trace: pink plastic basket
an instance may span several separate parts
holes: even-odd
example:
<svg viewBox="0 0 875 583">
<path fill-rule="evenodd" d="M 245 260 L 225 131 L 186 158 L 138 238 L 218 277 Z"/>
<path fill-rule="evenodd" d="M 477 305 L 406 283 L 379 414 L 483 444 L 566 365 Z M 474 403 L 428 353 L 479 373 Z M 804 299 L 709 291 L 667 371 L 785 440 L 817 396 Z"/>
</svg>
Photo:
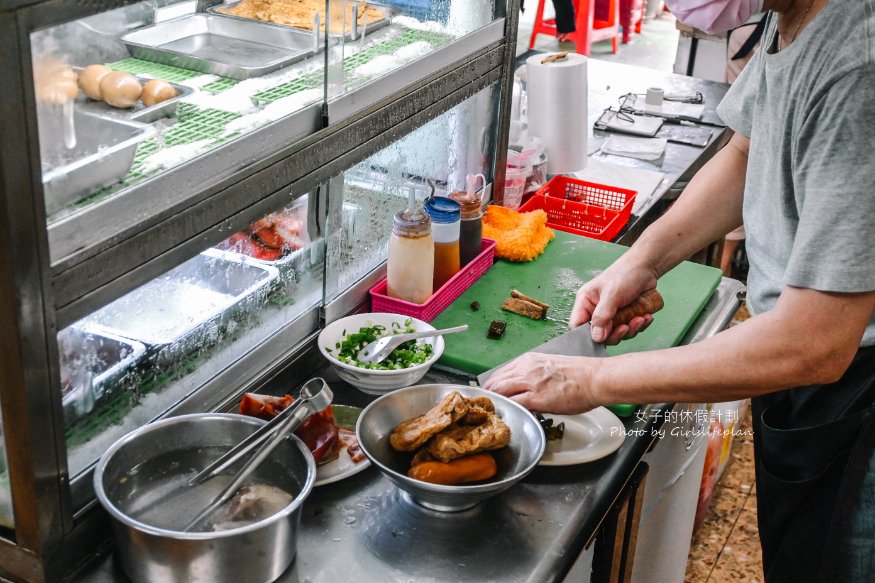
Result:
<svg viewBox="0 0 875 583">
<path fill-rule="evenodd" d="M 385 278 L 370 289 L 372 303 L 371 312 L 379 312 L 394 313 L 413 317 L 429 323 L 432 320 L 445 309 L 487 271 L 493 265 L 496 242 L 494 240 L 483 238 L 481 253 L 449 280 L 423 304 L 417 304 L 390 297 L 386 293 L 388 284 Z"/>
</svg>

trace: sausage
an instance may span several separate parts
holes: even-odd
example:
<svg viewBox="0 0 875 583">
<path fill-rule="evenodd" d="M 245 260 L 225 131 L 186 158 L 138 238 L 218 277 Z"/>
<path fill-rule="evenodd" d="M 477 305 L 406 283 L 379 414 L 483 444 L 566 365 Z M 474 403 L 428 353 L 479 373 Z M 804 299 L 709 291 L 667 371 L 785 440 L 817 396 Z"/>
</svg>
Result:
<svg viewBox="0 0 875 583">
<path fill-rule="evenodd" d="M 428 461 L 412 466 L 408 472 L 409 477 L 434 484 L 453 485 L 484 480 L 491 478 L 497 473 L 497 465 L 492 455 L 484 452 L 456 459 L 449 462 Z"/>
</svg>

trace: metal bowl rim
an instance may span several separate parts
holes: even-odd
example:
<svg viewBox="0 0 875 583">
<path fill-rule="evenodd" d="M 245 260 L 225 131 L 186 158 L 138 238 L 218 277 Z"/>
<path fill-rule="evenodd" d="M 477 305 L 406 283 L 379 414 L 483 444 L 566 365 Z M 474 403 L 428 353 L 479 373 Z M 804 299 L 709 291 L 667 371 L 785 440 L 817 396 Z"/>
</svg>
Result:
<svg viewBox="0 0 875 583">
<path fill-rule="evenodd" d="M 317 340 L 319 351 L 332 365 L 346 370 L 376 377 L 391 377 L 410 372 L 415 372 L 427 369 L 434 365 L 444 352 L 445 346 L 443 335 L 436 337 L 433 354 L 426 362 L 415 366 L 396 370 L 388 370 L 368 369 L 348 364 L 340 361 L 327 352 L 323 344 L 323 335 L 328 326 L 338 323 L 346 319 L 363 315 L 383 315 L 399 317 L 405 320 L 409 318 L 414 322 L 425 325 L 432 330 L 437 330 L 431 324 L 413 317 L 387 312 L 374 312 L 348 315 L 332 322 L 322 329 Z"/>
<path fill-rule="evenodd" d="M 307 476 L 300 493 L 294 497 L 291 503 L 282 510 L 259 522 L 235 529 L 211 532 L 183 532 L 158 528 L 135 520 L 123 512 L 108 499 L 102 484 L 102 479 L 106 466 L 118 451 L 132 441 L 146 434 L 159 430 L 168 425 L 199 419 L 219 418 L 233 420 L 260 426 L 267 422 L 258 418 L 230 413 L 195 413 L 163 419 L 138 428 L 119 439 L 101 456 L 94 470 L 93 481 L 95 493 L 100 503 L 112 517 L 127 526 L 150 535 L 182 540 L 213 540 L 219 538 L 229 538 L 252 531 L 260 530 L 287 517 L 299 509 L 311 491 L 316 477 L 316 464 L 311 452 L 301 440 L 292 433 L 288 436 L 303 454 L 307 464 Z"/>
<path fill-rule="evenodd" d="M 546 437 L 543 432 L 539 433 L 540 438 L 536 446 L 536 454 L 532 462 L 520 471 L 499 481 L 482 484 L 440 485 L 413 479 L 388 467 L 379 460 L 369 451 L 360 436 L 360 426 L 370 410 L 383 400 L 389 398 L 397 398 L 400 394 L 416 390 L 442 388 L 472 390 L 483 393 L 486 397 L 497 399 L 524 412 L 531 422 L 536 426 L 540 425 L 534 415 L 523 406 L 510 399 L 499 394 L 490 392 L 478 387 L 459 385 L 436 383 L 432 384 L 415 385 L 396 390 L 381 396 L 365 407 L 359 416 L 356 425 L 356 436 L 362 450 L 371 461 L 390 478 L 411 486 L 435 493 L 448 494 L 476 494 L 498 492 L 504 487 L 513 485 L 533 471 L 546 451 Z"/>
</svg>

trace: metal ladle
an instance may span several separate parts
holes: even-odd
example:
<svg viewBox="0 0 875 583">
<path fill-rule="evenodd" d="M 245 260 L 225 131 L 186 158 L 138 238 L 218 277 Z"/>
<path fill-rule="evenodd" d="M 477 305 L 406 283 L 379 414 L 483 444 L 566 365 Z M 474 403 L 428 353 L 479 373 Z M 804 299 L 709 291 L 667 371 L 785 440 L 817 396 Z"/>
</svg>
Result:
<svg viewBox="0 0 875 583">
<path fill-rule="evenodd" d="M 273 419 L 207 467 L 189 481 L 188 486 L 194 486 L 214 477 L 257 447 L 258 449 L 233 477 L 229 483 L 215 498 L 182 529 L 183 532 L 189 532 L 231 498 L 249 477 L 252 473 L 288 435 L 300 426 L 311 414 L 321 411 L 330 405 L 333 398 L 333 393 L 323 378 L 316 377 L 304 384 L 297 399 Z M 313 384 L 320 384 L 319 389 L 311 392 Z"/>
</svg>

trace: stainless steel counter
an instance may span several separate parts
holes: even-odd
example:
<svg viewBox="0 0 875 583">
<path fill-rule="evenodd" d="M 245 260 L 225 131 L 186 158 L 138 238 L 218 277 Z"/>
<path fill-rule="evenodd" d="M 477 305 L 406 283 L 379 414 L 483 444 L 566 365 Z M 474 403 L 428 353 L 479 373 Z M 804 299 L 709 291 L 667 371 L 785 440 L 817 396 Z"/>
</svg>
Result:
<svg viewBox="0 0 875 583">
<path fill-rule="evenodd" d="M 561 581 L 581 551 L 591 544 L 610 507 L 656 437 L 654 432 L 663 422 L 666 415 L 651 413 L 671 410 L 672 404 L 647 405 L 641 414 L 624 419 L 627 431 L 634 431 L 616 453 L 593 463 L 566 467 L 540 468 L 508 491 L 467 511 L 451 514 L 430 511 L 409 500 L 373 467 L 339 482 L 315 489 L 305 504 L 295 563 L 278 581 L 284 582 L 395 581 L 471 581 L 530 582 Z M 727 327 L 739 304 L 742 284 L 725 278 L 687 335 L 685 343 L 707 338 Z M 339 381 L 326 366 L 317 373 L 325 376 L 335 390 L 335 402 L 363 406 L 373 398 Z M 98 583 L 127 580 L 110 557 L 80 576 L 80 580 Z M 433 369 L 422 381 L 468 384 L 469 378 Z"/>
<path fill-rule="evenodd" d="M 623 422 L 630 433 L 618 451 L 602 460 L 577 466 L 540 468 L 507 492 L 463 513 L 446 514 L 430 511 L 411 502 L 373 467 L 339 482 L 316 488 L 305 504 L 295 563 L 278 581 L 283 582 L 326 582 L 463 581 L 531 582 L 562 581 L 583 549 L 590 547 L 618 496 L 655 440 L 671 404 L 650 404 Z M 658 85 L 672 92 L 701 91 L 705 97 L 706 120 L 717 122 L 713 111 L 728 86 L 635 67 L 589 60 L 589 125 L 606 106 L 614 104 L 620 95 Z M 665 156 L 657 164 L 627 158 L 609 157 L 612 162 L 660 171 L 666 175 L 652 199 L 656 202 L 683 188 L 684 182 L 722 146 L 732 132 L 715 126 L 711 141 L 705 148 L 669 143 Z M 683 341 L 687 344 L 708 338 L 727 327 L 739 305 L 742 283 L 724 279 Z M 333 386 L 336 403 L 364 406 L 373 398 L 340 381 L 326 365 L 312 373 L 324 376 Z M 98 583 L 127 580 L 109 555 L 80 574 L 77 580 Z M 628 244 L 659 214 L 652 204 L 649 210 L 633 218 L 617 241 Z M 469 384 L 470 378 L 433 369 L 421 382 Z M 347 311 L 366 297 L 367 280 L 350 291 L 339 312 Z M 282 375 L 270 384 L 279 393 L 300 382 L 301 370 Z"/>
</svg>

